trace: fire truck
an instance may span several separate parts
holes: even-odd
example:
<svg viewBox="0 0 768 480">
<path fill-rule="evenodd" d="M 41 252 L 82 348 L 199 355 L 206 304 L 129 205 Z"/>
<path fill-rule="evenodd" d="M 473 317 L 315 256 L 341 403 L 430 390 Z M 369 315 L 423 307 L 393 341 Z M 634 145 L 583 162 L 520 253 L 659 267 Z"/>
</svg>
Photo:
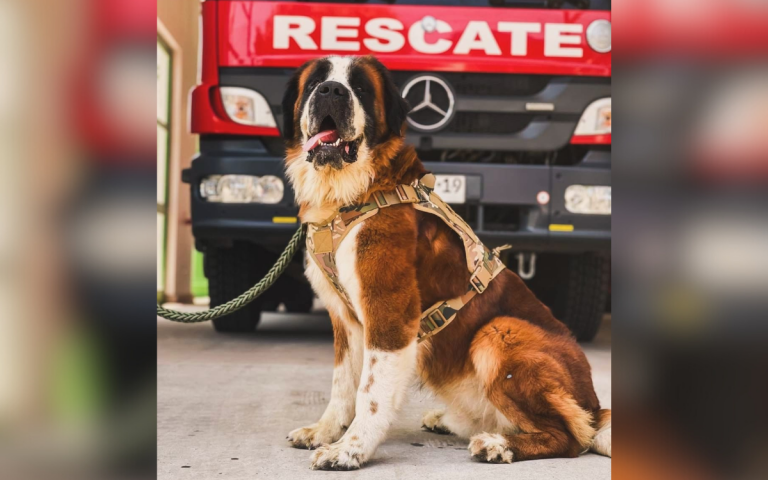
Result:
<svg viewBox="0 0 768 480">
<path fill-rule="evenodd" d="M 406 142 L 414 145 L 426 168 L 437 175 L 437 192 L 464 218 L 488 247 L 512 244 L 503 259 L 582 341 L 594 338 L 609 300 L 611 185 L 611 5 L 609 0 L 458 0 L 439 2 L 424 0 L 357 1 L 348 3 L 245 0 L 208 0 L 202 3 L 201 83 L 191 92 L 190 129 L 200 137 L 200 151 L 182 177 L 192 190 L 192 229 L 197 250 L 201 251 L 212 307 L 226 302 L 249 288 L 267 272 L 298 226 L 298 208 L 284 174 L 281 101 L 287 81 L 297 67 L 310 59 L 328 55 L 375 55 L 391 72 L 403 95 L 414 108 L 409 115 Z M 253 331 L 262 312 L 282 306 L 291 313 L 311 310 L 314 296 L 303 275 L 301 255 L 271 290 L 244 309 L 213 323 L 218 331 Z"/>
</svg>

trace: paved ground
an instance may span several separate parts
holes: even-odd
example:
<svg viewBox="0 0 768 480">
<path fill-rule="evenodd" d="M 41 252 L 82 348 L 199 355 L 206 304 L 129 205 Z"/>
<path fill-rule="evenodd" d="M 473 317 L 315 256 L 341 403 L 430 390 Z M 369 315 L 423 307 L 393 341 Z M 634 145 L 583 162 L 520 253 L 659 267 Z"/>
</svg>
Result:
<svg viewBox="0 0 768 480">
<path fill-rule="evenodd" d="M 611 474 L 611 460 L 591 453 L 575 459 L 538 460 L 506 465 L 488 465 L 470 461 L 465 442 L 454 437 L 422 432 L 419 427 L 422 414 L 438 405 L 438 401 L 427 393 L 414 390 L 400 417 L 391 430 L 387 441 L 380 446 L 374 459 L 365 469 L 354 472 L 317 472 L 308 469 L 310 451 L 291 449 L 285 437 L 290 430 L 313 423 L 320 417 L 329 398 L 333 363 L 332 334 L 329 320 L 322 314 L 303 315 L 265 314 L 257 333 L 249 335 L 217 335 L 209 324 L 184 325 L 158 320 L 158 479 L 318 479 L 342 477 L 346 479 L 445 479 L 494 478 L 591 480 L 608 479 Z M 605 409 L 611 406 L 611 347 L 610 321 L 606 321 L 596 341 L 584 346 L 592 366 L 597 393 Z"/>
</svg>

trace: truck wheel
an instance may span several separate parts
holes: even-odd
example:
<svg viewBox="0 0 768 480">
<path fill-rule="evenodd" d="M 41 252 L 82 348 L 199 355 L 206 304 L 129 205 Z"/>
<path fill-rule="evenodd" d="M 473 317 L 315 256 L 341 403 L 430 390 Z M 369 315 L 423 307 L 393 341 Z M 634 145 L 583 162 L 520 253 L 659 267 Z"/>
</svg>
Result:
<svg viewBox="0 0 768 480">
<path fill-rule="evenodd" d="M 206 248 L 204 255 L 204 271 L 209 283 L 209 292 L 211 308 L 223 304 L 242 294 L 260 280 L 274 262 L 274 256 L 256 246 L 245 243 L 237 243 L 231 248 Z M 243 308 L 222 318 L 213 321 L 214 327 L 218 332 L 253 332 L 259 322 L 265 297 L 259 297 Z"/>
<path fill-rule="evenodd" d="M 283 299 L 283 303 L 287 311 L 293 313 L 309 313 L 312 309 L 314 297 L 314 293 L 310 285 L 307 283 L 291 277 L 286 277 Z"/>
<path fill-rule="evenodd" d="M 553 315 L 567 325 L 579 341 L 591 341 L 596 336 L 604 315 L 609 291 L 609 259 L 596 254 L 583 254 L 579 255 L 555 255 L 544 257 L 537 268 L 538 272 L 532 281 L 530 287 L 544 303 L 552 309 Z"/>
</svg>

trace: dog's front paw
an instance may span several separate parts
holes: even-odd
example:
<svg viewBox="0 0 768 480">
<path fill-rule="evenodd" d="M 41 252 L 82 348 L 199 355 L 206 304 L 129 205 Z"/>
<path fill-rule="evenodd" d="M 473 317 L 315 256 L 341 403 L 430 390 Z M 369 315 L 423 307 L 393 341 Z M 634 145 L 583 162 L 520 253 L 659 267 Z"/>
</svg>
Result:
<svg viewBox="0 0 768 480">
<path fill-rule="evenodd" d="M 508 448 L 506 440 L 502 435 L 496 434 L 483 433 L 471 437 L 468 448 L 472 457 L 477 460 L 490 463 L 513 463 L 513 452 Z"/>
<path fill-rule="evenodd" d="M 363 450 L 361 442 L 357 438 L 353 437 L 347 441 L 343 439 L 336 443 L 323 445 L 314 452 L 311 459 L 311 468 L 314 470 L 357 470 L 364 464 L 367 459 Z"/>
<path fill-rule="evenodd" d="M 445 411 L 441 410 L 434 410 L 429 412 L 423 417 L 422 422 L 422 428 L 428 431 L 439 434 L 451 434 L 452 432 L 446 427 L 442 421 Z"/>
<path fill-rule="evenodd" d="M 309 449 L 314 449 L 324 444 L 335 442 L 341 436 L 344 431 L 340 428 L 335 428 L 319 422 L 306 427 L 295 429 L 288 434 L 288 440 L 294 448 Z"/>
</svg>

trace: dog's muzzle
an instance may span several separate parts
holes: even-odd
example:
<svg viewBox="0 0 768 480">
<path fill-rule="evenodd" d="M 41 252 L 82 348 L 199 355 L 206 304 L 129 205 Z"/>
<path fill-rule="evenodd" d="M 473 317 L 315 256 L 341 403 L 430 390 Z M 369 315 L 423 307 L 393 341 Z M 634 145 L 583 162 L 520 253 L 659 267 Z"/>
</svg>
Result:
<svg viewBox="0 0 768 480">
<path fill-rule="evenodd" d="M 352 94 L 348 88 L 339 82 L 327 81 L 317 86 L 309 108 L 309 132 L 310 136 L 303 146 L 303 150 L 308 152 L 307 161 L 314 163 L 317 168 L 328 164 L 337 169 L 342 168 L 344 162 L 351 163 L 357 160 L 357 151 L 359 144 L 359 140 L 354 139 L 355 134 L 354 123 L 354 106 Z"/>
</svg>

